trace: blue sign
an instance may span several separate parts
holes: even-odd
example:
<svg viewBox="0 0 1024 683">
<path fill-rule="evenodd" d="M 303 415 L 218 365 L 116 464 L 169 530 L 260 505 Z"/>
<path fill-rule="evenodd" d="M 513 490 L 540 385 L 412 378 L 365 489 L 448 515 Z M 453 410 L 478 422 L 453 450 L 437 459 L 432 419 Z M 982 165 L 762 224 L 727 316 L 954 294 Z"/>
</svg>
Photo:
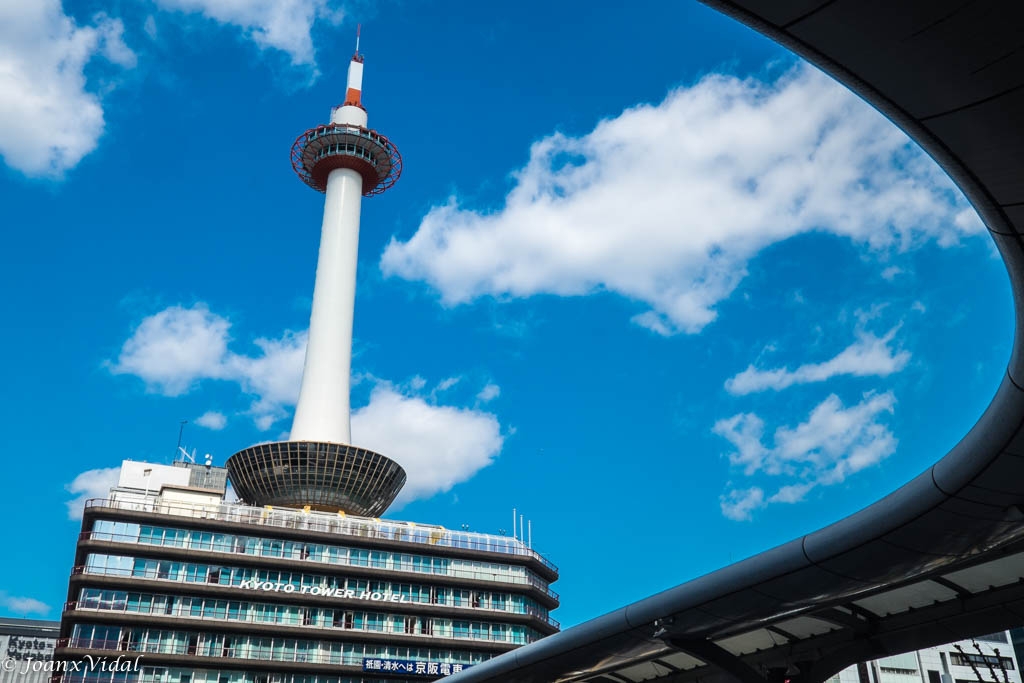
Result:
<svg viewBox="0 0 1024 683">
<path fill-rule="evenodd" d="M 385 659 L 363 658 L 363 672 L 394 672 L 406 674 L 428 676 L 447 676 L 471 668 L 467 665 L 456 663 Z"/>
</svg>

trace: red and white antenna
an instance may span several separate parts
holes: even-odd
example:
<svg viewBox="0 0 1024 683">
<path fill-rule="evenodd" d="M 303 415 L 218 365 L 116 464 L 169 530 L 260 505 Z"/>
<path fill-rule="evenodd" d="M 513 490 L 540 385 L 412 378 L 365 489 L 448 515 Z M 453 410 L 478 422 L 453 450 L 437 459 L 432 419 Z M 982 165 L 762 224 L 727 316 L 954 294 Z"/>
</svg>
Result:
<svg viewBox="0 0 1024 683">
<path fill-rule="evenodd" d="M 348 69 L 346 94 L 343 106 L 354 106 L 362 108 L 361 99 L 361 93 L 363 69 L 363 58 L 359 52 L 359 46 L 361 29 L 361 25 L 357 25 L 356 46 L 353 56 Z"/>
</svg>

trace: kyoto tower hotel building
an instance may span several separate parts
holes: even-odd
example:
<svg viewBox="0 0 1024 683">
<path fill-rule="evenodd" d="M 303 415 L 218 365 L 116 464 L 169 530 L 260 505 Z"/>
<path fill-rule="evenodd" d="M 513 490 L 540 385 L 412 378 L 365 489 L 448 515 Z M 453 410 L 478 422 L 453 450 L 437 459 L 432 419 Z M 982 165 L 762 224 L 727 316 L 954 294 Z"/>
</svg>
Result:
<svg viewBox="0 0 1024 683">
<path fill-rule="evenodd" d="M 350 445 L 349 378 L 361 198 L 388 190 L 400 176 L 402 158 L 390 140 L 369 128 L 361 99 L 363 64 L 358 45 L 349 67 L 345 103 L 333 109 L 330 122 L 300 134 L 292 149 L 292 167 L 304 182 L 326 196 L 304 372 L 290 440 L 252 446 L 229 457 L 225 468 L 183 461 L 165 465 L 126 461 L 108 499 L 88 501 L 76 551 L 55 659 L 67 663 L 124 657 L 134 664 L 112 670 L 66 667 L 64 683 L 374 683 L 434 680 L 559 630 L 549 613 L 559 602 L 550 586 L 558 571 L 515 533 L 511 536 L 452 531 L 439 526 L 380 519 L 405 482 L 404 468 L 384 455 Z M 224 499 L 227 477 L 243 502 L 231 504 Z"/>
</svg>

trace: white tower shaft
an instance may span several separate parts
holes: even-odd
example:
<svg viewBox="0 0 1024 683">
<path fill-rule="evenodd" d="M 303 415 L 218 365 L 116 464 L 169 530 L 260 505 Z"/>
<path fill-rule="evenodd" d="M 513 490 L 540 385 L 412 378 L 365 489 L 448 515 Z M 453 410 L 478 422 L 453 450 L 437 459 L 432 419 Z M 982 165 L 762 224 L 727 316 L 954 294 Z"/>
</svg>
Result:
<svg viewBox="0 0 1024 683">
<path fill-rule="evenodd" d="M 350 444 L 350 391 L 351 357 L 359 231 L 363 178 L 357 171 L 347 168 L 331 170 L 327 180 L 324 212 L 303 376 L 290 439 L 294 441 L 311 441 Z M 332 112 L 331 123 L 355 125 L 366 128 L 366 112 L 359 106 L 346 104 Z M 349 67 L 346 102 L 359 102 L 363 64 L 353 60 Z"/>
</svg>

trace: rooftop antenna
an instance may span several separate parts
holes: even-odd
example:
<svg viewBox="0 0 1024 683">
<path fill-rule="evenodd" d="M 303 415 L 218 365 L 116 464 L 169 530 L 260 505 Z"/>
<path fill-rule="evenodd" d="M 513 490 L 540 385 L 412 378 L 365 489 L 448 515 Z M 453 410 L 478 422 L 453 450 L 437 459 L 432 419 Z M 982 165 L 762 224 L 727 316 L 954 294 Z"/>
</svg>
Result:
<svg viewBox="0 0 1024 683">
<path fill-rule="evenodd" d="M 182 461 L 187 459 L 194 464 L 196 463 L 195 457 L 196 455 L 196 450 L 194 447 L 191 454 L 184 448 L 179 446 L 178 450 L 182 455 Z"/>
<path fill-rule="evenodd" d="M 361 30 L 361 24 L 357 24 L 357 29 L 355 49 L 355 54 L 358 55 L 359 53 L 360 36 Z"/>
<path fill-rule="evenodd" d="M 181 450 L 181 445 L 183 430 L 185 425 L 189 421 L 185 420 L 181 420 L 180 423 L 178 439 L 175 454 L 175 458 L 177 455 L 177 451 Z"/>
</svg>

